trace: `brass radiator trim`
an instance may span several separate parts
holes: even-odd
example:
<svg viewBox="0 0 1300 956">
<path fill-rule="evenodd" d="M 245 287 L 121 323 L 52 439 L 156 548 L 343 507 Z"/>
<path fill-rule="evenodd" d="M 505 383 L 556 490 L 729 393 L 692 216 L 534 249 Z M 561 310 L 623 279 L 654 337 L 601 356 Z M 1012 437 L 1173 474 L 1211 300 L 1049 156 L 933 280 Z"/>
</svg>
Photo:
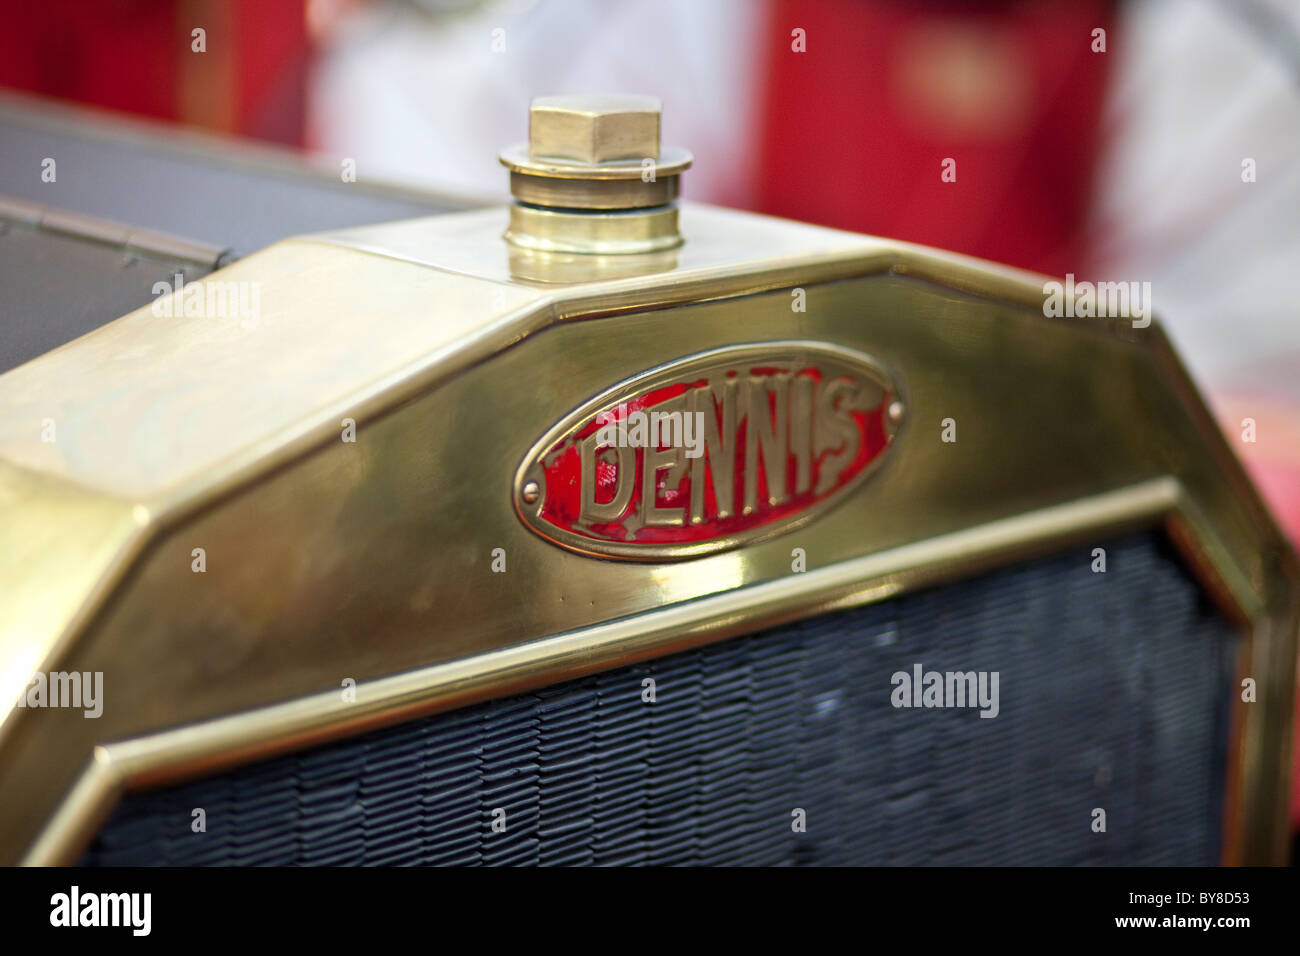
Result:
<svg viewBox="0 0 1300 956">
<path fill-rule="evenodd" d="M 95 805 L 138 776 L 120 770 L 114 747 L 269 712 L 295 714 L 352 675 L 362 691 L 437 672 L 447 707 L 468 696 L 473 670 L 502 662 L 492 694 L 509 693 L 519 657 L 567 647 L 555 669 L 596 667 L 592 639 L 637 641 L 636 629 L 665 627 L 692 608 L 727 608 L 700 641 L 761 626 L 754 596 L 799 593 L 814 582 L 839 582 L 789 615 L 871 600 L 1107 526 L 1170 519 L 1170 530 L 1212 592 L 1252 628 L 1251 672 L 1260 682 L 1260 701 L 1242 709 L 1238 810 L 1227 860 L 1284 861 L 1289 755 L 1300 574 L 1294 557 L 1156 324 L 1044 317 L 1041 278 L 941 252 L 686 203 L 681 210 L 689 242 L 648 274 L 603 273 L 601 264 L 521 260 L 500 241 L 505 209 L 417 220 L 279 243 L 216 274 L 226 281 L 276 280 L 264 289 L 265 335 L 219 318 L 156 318 L 145 308 L 0 377 L 0 488 L 0 573 L 20 585 L 0 602 L 0 668 L 105 671 L 117 706 L 95 722 L 65 710 L 0 709 L 0 863 L 66 861 Z M 563 553 L 524 528 L 511 508 L 516 464 L 537 435 L 613 383 L 718 346 L 793 339 L 842 345 L 875 357 L 896 371 L 909 397 L 909 433 L 867 484 L 797 533 L 689 561 L 634 566 Z M 933 541 L 976 549 L 927 570 L 879 563 L 944 556 Z M 961 419 L 961 442 L 941 446 L 936 435 L 941 414 Z M 339 418 L 354 417 L 366 439 L 353 447 L 339 443 Z M 202 543 L 213 556 L 205 576 L 190 574 L 189 549 Z M 47 415 L 60 421 L 60 445 L 42 445 L 37 424 Z M 489 548 L 510 552 L 510 574 L 488 574 Z M 790 545 L 807 548 L 811 570 L 791 575 Z M 384 719 L 400 719 L 414 707 L 399 694 Z M 64 514 L 68 501 L 84 497 L 88 522 Z M 1052 515 L 1061 538 L 1023 524 Z M 791 286 L 807 291 L 807 312 L 791 311 Z M 348 718 L 354 731 L 372 719 L 363 707 Z M 571 285 L 537 279 L 556 266 Z M 147 408 L 157 432 L 137 427 Z"/>
<path fill-rule="evenodd" d="M 345 703 L 333 691 L 220 719 L 98 746 L 74 789 L 23 861 L 24 865 L 70 865 L 76 861 L 124 793 L 170 785 L 398 723 L 653 658 L 811 616 L 876 602 L 1102 537 L 1177 522 L 1184 532 L 1172 538 L 1194 568 L 1220 547 L 1209 527 L 1188 508 L 1184 493 L 1175 479 L 1165 478 L 826 567 L 592 627 L 357 685 L 356 703 Z M 1265 610 L 1232 569 L 1233 584 L 1201 578 L 1201 583 L 1226 600 L 1225 611 L 1239 621 L 1260 621 L 1253 638 L 1270 622 Z M 1237 819 L 1225 829 L 1224 862 L 1235 862 L 1241 846 L 1253 844 L 1248 820 Z M 1274 769 L 1250 764 L 1239 786 L 1254 787 Z"/>
</svg>

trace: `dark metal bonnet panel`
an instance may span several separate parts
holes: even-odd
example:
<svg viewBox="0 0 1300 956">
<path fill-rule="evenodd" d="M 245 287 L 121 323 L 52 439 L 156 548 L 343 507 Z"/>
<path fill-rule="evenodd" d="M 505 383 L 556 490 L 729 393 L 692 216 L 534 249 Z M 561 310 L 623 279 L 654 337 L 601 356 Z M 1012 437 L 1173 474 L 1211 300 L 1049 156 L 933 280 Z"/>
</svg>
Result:
<svg viewBox="0 0 1300 956">
<path fill-rule="evenodd" d="M 473 203 L 464 197 L 370 182 L 363 168 L 354 182 L 343 182 L 339 167 L 326 171 L 288 150 L 243 144 L 231 139 L 6 93 L 0 96 L 0 194 L 66 211 L 170 234 L 230 251 L 239 258 L 286 237 L 319 230 L 382 222 L 466 208 Z M 42 163 L 46 157 L 56 159 L 57 178 L 53 183 L 42 180 Z"/>
<path fill-rule="evenodd" d="M 194 282 L 218 267 L 286 237 L 316 230 L 380 222 L 466 208 L 467 199 L 361 181 L 345 182 L 292 153 L 7 93 L 0 95 L 0 374 L 156 299 L 155 283 Z M 43 175 L 50 159 L 54 161 L 52 182 Z"/>
</svg>

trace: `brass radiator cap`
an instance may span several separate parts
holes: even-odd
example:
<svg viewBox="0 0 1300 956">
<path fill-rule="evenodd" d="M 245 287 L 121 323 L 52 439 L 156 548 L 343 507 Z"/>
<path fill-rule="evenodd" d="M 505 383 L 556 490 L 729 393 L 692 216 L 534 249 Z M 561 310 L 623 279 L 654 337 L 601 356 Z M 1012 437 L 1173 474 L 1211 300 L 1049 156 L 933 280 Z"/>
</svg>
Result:
<svg viewBox="0 0 1300 956">
<path fill-rule="evenodd" d="M 686 150 L 660 147 L 660 101 L 645 95 L 576 94 L 536 97 L 530 107 L 529 142 L 505 149 L 499 159 L 510 171 L 511 192 L 514 197 L 506 239 L 521 248 L 546 252 L 612 255 L 645 253 L 674 248 L 682 243 L 675 201 L 680 192 L 680 175 L 693 161 Z"/>
</svg>

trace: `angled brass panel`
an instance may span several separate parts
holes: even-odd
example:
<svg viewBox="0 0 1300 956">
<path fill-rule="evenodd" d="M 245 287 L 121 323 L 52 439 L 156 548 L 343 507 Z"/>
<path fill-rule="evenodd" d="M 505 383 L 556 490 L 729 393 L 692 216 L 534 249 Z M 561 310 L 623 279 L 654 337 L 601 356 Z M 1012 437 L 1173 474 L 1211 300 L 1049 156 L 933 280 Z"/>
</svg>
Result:
<svg viewBox="0 0 1300 956">
<path fill-rule="evenodd" d="M 144 309 L 0 379 L 0 406 L 19 409 L 22 426 L 0 426 L 0 460 L 86 488 L 108 515 L 135 514 L 136 522 L 26 634 L 4 633 L 0 660 L 42 660 L 46 669 L 104 672 L 104 716 L 88 721 L 75 711 L 10 709 L 0 740 L 0 861 L 71 861 L 114 795 L 372 726 L 661 653 L 819 610 L 865 602 L 1120 529 L 1166 522 L 1212 590 L 1251 633 L 1249 671 L 1260 680 L 1260 703 L 1244 708 L 1227 859 L 1272 862 L 1282 859 L 1300 571 L 1157 327 L 1043 317 L 1040 278 L 928 250 L 690 204 L 681 213 L 689 241 L 669 261 L 649 255 L 637 264 L 522 259 L 501 241 L 505 209 L 450 216 L 285 242 L 218 274 L 264 283 L 261 335 L 242 335 L 225 320 L 162 320 Z M 530 532 L 513 512 L 512 485 L 519 462 L 539 436 L 606 388 L 651 368 L 739 342 L 824 341 L 871 356 L 897 376 L 908 397 L 908 429 L 873 476 L 824 518 L 736 550 L 669 564 L 607 561 L 561 550 Z M 17 542 L 7 519 L 16 508 L 54 516 L 61 498 L 11 494 L 0 544 Z M 40 418 L 80 422 L 73 445 L 38 448 Z M 93 551 L 91 525 L 55 536 L 67 555 Z M 337 691 L 345 677 L 358 681 L 357 704 L 344 704 Z M 791 575 L 791 548 L 807 551 L 809 573 Z M 206 549 L 207 572 L 191 572 L 192 548 Z M 356 420 L 357 442 L 340 441 L 341 419 Z M 791 311 L 791 287 L 806 290 L 806 312 Z M 958 441 L 940 441 L 942 419 L 956 420 Z M 53 567 L 16 570 L 23 581 L 57 573 Z M 504 549 L 507 573 L 493 572 L 493 549 Z"/>
<path fill-rule="evenodd" d="M 124 564 L 141 538 L 148 513 L 125 500 L 100 494 L 52 476 L 36 473 L 0 460 L 0 514 L 4 515 L 3 547 L 0 551 L 0 581 L 6 582 L 0 613 L 0 733 L 17 712 L 14 706 L 26 683 L 26 676 L 49 665 L 59 654 L 58 638 L 74 633 L 113 583 L 113 571 Z M 39 437 L 41 426 L 36 422 L 33 429 Z"/>
</svg>

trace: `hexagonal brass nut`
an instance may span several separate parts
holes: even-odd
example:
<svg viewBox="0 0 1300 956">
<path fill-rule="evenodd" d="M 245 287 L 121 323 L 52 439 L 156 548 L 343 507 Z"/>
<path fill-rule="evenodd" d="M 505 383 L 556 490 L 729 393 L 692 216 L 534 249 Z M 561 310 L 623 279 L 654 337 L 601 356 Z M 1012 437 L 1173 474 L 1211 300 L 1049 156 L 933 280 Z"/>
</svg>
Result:
<svg viewBox="0 0 1300 956">
<path fill-rule="evenodd" d="M 657 98 L 636 95 L 574 94 L 536 97 L 530 105 L 529 150 L 531 158 L 550 157 L 591 164 L 633 159 L 659 158 L 661 104 Z"/>
</svg>

